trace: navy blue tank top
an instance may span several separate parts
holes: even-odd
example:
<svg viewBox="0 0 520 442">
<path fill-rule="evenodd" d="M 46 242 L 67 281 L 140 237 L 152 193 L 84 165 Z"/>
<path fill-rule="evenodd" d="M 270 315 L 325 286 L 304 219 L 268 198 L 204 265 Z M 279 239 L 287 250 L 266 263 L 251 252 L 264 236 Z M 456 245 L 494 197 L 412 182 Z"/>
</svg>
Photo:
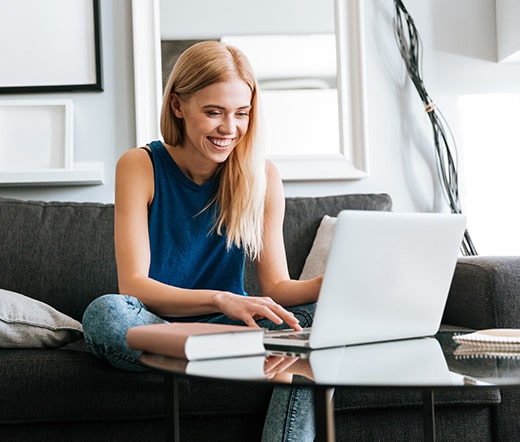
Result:
<svg viewBox="0 0 520 442">
<path fill-rule="evenodd" d="M 210 289 L 226 291 L 246 296 L 243 283 L 245 256 L 244 250 L 233 245 L 229 251 L 226 246 L 226 236 L 210 232 L 215 220 L 215 203 L 210 208 L 205 208 L 217 192 L 219 181 L 219 173 L 201 186 L 195 183 L 183 173 L 160 141 L 155 141 L 150 144 L 155 186 L 153 201 L 149 209 L 149 232 L 151 255 L 149 276 L 158 281 L 178 287 L 190 289 Z"/>
</svg>

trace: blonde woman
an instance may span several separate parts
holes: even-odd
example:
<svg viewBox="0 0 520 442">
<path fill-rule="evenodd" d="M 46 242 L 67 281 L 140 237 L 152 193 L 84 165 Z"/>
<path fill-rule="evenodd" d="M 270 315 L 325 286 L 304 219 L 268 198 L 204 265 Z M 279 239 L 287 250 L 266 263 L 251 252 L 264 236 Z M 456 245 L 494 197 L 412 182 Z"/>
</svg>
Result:
<svg viewBox="0 0 520 442">
<path fill-rule="evenodd" d="M 259 123 L 257 84 L 249 62 L 238 49 L 216 42 L 201 42 L 185 51 L 173 68 L 165 91 L 161 115 L 161 130 L 164 141 L 155 141 L 144 147 L 130 150 L 121 157 L 116 167 L 115 240 L 120 295 L 105 295 L 95 300 L 86 310 L 83 321 L 86 342 L 93 353 L 122 369 L 143 370 L 137 358 L 141 354 L 128 348 L 125 337 L 128 328 L 136 325 L 177 321 L 197 321 L 246 324 L 254 327 L 298 329 L 310 325 L 321 282 L 321 276 L 307 281 L 290 280 L 283 243 L 284 194 L 281 180 L 274 166 L 264 159 Z M 280 412 L 273 404 L 264 436 L 272 440 L 303 440 L 296 432 L 302 428 L 289 428 L 294 416 L 275 416 Z M 248 296 L 244 289 L 243 279 L 246 256 L 255 261 L 261 290 L 260 296 Z M 309 402 L 309 392 L 293 388 L 278 405 L 288 400 L 291 404 Z"/>
</svg>

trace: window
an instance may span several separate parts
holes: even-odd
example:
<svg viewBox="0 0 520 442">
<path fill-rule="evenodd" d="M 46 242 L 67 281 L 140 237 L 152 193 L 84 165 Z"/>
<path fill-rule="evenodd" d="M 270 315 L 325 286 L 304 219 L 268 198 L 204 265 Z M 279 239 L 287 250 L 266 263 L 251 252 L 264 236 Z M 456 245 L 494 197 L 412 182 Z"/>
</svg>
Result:
<svg viewBox="0 0 520 442">
<path fill-rule="evenodd" d="M 479 255 L 518 255 L 520 251 L 520 236 L 517 229 L 520 224 L 520 136 L 520 94 L 481 94 L 479 95 L 467 95 L 460 97 L 457 103 L 457 110 L 459 117 L 456 135 L 459 153 L 459 179 L 462 209 L 468 219 L 468 229 Z"/>
</svg>

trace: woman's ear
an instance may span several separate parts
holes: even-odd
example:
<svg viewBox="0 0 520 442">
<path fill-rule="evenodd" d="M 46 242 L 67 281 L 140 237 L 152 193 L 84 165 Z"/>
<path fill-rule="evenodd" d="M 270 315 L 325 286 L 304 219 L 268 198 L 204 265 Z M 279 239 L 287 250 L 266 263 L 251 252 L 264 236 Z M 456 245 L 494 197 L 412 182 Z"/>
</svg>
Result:
<svg viewBox="0 0 520 442">
<path fill-rule="evenodd" d="M 175 116 L 176 117 L 180 119 L 183 118 L 181 107 L 181 102 L 177 94 L 173 93 L 172 92 L 170 99 L 170 107 L 172 112 Z"/>
</svg>

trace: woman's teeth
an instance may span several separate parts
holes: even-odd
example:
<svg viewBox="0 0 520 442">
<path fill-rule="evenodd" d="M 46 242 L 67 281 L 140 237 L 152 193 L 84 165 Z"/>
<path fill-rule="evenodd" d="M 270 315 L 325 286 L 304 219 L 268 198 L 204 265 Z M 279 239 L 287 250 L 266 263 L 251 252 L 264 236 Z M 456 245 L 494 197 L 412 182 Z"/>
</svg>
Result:
<svg viewBox="0 0 520 442">
<path fill-rule="evenodd" d="M 220 147 L 226 147 L 230 145 L 232 141 L 232 139 L 218 139 L 209 137 L 209 140 L 214 144 Z"/>
</svg>

